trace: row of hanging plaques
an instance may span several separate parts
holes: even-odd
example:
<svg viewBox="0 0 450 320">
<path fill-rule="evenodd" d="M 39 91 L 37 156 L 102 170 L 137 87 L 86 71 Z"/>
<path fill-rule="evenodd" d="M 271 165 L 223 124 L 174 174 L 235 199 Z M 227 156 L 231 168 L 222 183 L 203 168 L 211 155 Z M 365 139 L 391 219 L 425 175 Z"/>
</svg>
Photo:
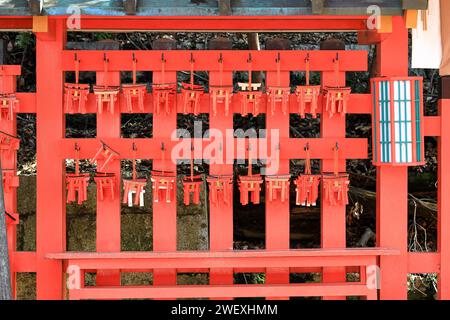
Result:
<svg viewBox="0 0 450 320">
<path fill-rule="evenodd" d="M 347 174 L 338 172 L 338 146 L 333 147 L 335 167 L 333 173 L 320 175 L 312 174 L 308 147 L 304 148 L 307 154 L 305 172 L 295 180 L 296 192 L 296 204 L 304 206 L 316 206 L 320 182 L 322 182 L 322 192 L 325 202 L 332 206 L 347 205 L 348 201 L 349 179 Z M 103 171 L 108 162 L 112 161 L 117 154 L 110 148 L 103 144 L 91 162 L 102 160 L 103 164 L 94 177 L 97 187 L 98 200 L 103 200 L 107 192 L 114 200 L 116 179 L 114 175 Z M 157 203 L 163 201 L 170 203 L 176 198 L 177 182 L 176 172 L 164 171 L 151 171 L 151 180 L 153 198 L 153 202 Z M 216 206 L 222 203 L 228 206 L 232 206 L 233 188 L 233 176 L 228 174 L 223 176 L 208 176 L 206 180 L 209 185 L 209 195 L 211 204 Z M 90 174 L 79 172 L 79 161 L 77 157 L 75 164 L 75 173 L 66 175 L 67 203 L 76 202 L 80 204 L 87 200 L 87 189 L 90 179 Z M 238 182 L 241 204 L 246 205 L 250 203 L 260 204 L 260 195 L 263 179 L 261 175 L 252 173 L 252 165 L 248 166 L 248 175 L 239 175 Z M 147 179 L 137 177 L 135 156 L 133 162 L 132 179 L 123 179 L 123 195 L 122 202 L 131 206 L 144 206 L 144 195 L 147 184 Z M 289 198 L 291 176 L 287 175 L 265 176 L 267 196 L 269 202 L 276 201 L 286 202 Z M 186 206 L 192 203 L 198 205 L 200 201 L 200 195 L 204 181 L 201 175 L 194 175 L 193 161 L 191 158 L 191 173 L 183 178 L 184 202 Z"/>
<path fill-rule="evenodd" d="M 261 89 L 262 83 L 252 83 L 252 71 L 250 67 L 249 74 L 249 81 L 245 83 L 238 83 L 239 91 L 235 94 L 232 86 L 218 85 L 209 87 L 212 115 L 217 115 L 220 106 L 225 115 L 229 115 L 233 95 L 237 94 L 240 100 L 241 110 L 241 115 L 246 116 L 250 114 L 256 116 L 260 113 L 263 97 L 266 93 L 268 104 L 273 115 L 279 107 L 283 114 L 288 114 L 291 90 L 290 86 L 280 86 L 280 79 L 277 86 L 270 86 L 265 94 Z M 335 58 L 336 86 L 326 86 L 310 85 L 309 59 L 306 58 L 306 85 L 296 86 L 295 93 L 297 97 L 298 112 L 302 118 L 308 111 L 313 117 L 317 117 L 319 98 L 323 98 L 324 112 L 328 113 L 330 117 L 336 114 L 345 115 L 351 91 L 349 87 L 338 86 L 339 60 Z M 92 88 L 96 97 L 97 111 L 100 115 L 105 111 L 112 113 L 116 112 L 120 92 L 122 92 L 125 102 L 127 112 L 144 112 L 144 100 L 147 93 L 147 84 L 138 84 L 136 80 L 136 61 L 133 57 L 133 83 L 119 86 L 109 86 L 107 76 L 104 85 L 97 85 Z M 75 58 L 75 83 L 65 83 L 65 109 L 67 113 L 86 113 L 86 105 L 91 85 L 79 83 L 79 60 Z M 164 67 L 163 70 L 162 83 L 152 84 L 154 114 L 170 114 L 177 104 L 177 93 L 178 87 L 176 83 L 164 83 Z M 199 115 L 201 98 L 205 91 L 204 87 L 194 83 L 194 69 L 191 61 L 190 82 L 181 84 L 182 101 L 184 114 Z M 108 61 L 105 57 L 104 73 L 108 74 Z"/>
</svg>

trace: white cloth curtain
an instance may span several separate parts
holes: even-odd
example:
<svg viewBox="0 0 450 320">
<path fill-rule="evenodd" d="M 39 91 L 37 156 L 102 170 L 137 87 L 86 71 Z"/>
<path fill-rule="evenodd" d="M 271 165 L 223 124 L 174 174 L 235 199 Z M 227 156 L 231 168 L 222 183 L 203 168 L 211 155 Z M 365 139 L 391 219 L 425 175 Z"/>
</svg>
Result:
<svg viewBox="0 0 450 320">
<path fill-rule="evenodd" d="M 439 69 L 441 64 L 442 56 L 441 25 L 440 4 L 440 0 L 429 0 L 429 8 L 427 14 L 426 28 L 422 21 L 421 15 L 419 12 L 417 28 L 412 30 L 412 68 L 431 69 Z M 450 0 L 443 0 L 446 1 L 450 1 Z"/>
</svg>

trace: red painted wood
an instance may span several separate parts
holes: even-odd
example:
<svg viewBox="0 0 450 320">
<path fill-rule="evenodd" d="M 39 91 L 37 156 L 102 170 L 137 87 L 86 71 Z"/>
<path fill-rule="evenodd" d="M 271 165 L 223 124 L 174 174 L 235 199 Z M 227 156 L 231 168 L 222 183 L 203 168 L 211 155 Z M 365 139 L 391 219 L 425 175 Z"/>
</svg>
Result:
<svg viewBox="0 0 450 320">
<path fill-rule="evenodd" d="M 12 18 L 8 16 L 9 17 L 0 17 L 0 30 L 31 30 L 32 28 L 33 22 L 31 17 L 16 17 Z"/>
<path fill-rule="evenodd" d="M 18 113 L 36 113 L 37 108 L 36 103 L 36 93 L 26 93 L 20 92 L 16 94 L 17 98 L 21 103 L 21 105 L 20 109 Z"/>
<path fill-rule="evenodd" d="M 50 253 L 45 256 L 49 259 L 60 259 L 64 260 L 85 259 L 127 259 L 131 258 L 138 259 L 163 258 L 181 258 L 198 259 L 199 263 L 202 263 L 204 258 L 259 258 L 263 259 L 268 258 L 274 258 L 276 260 L 282 257 L 339 257 L 348 256 L 352 257 L 388 255 L 398 255 L 400 251 L 386 248 L 345 248 L 335 249 L 321 248 L 319 249 L 302 249 L 280 250 L 242 250 L 188 251 L 134 252 L 110 252 L 106 253 L 96 252 L 74 252 Z"/>
<path fill-rule="evenodd" d="M 279 199 L 271 202 L 267 191 L 265 197 L 266 209 L 266 250 L 288 250 L 290 247 L 290 211 L 289 200 L 282 203 Z M 266 124 L 267 134 L 270 141 L 267 146 L 268 153 L 271 153 L 272 147 L 277 141 L 272 130 L 277 130 L 279 138 L 289 138 L 290 125 L 289 114 L 283 114 L 280 101 L 276 106 L 276 110 L 274 114 L 269 111 L 266 115 Z M 274 72 L 267 72 L 266 77 L 266 85 L 268 88 L 273 87 L 289 87 L 290 81 L 290 72 Z M 289 284 L 289 269 L 282 268 L 267 269 L 266 276 L 266 284 Z M 265 165 L 267 170 L 272 166 L 278 166 L 278 170 L 270 175 L 289 175 L 290 171 L 290 159 L 278 159 L 274 156 L 272 162 L 269 166 Z M 286 149 L 290 146 L 280 142 L 276 149 Z M 270 296 L 271 299 L 289 299 L 285 296 Z M 280 68 L 286 63 L 280 56 Z"/>
<path fill-rule="evenodd" d="M 345 206 L 332 206 L 322 199 L 321 204 L 321 242 L 322 248 L 346 248 L 346 210 Z M 320 119 L 321 127 L 321 138 L 332 138 L 345 137 L 345 118 L 335 114 L 331 119 L 327 114 L 323 114 Z M 322 275 L 322 280 L 324 283 L 331 282 L 346 282 L 346 273 L 345 268 L 324 268 Z M 340 86 L 345 86 L 345 73 L 339 72 L 336 80 L 336 72 L 322 72 L 322 85 L 336 86 L 337 83 Z M 339 172 L 346 172 L 346 163 L 343 154 L 346 150 L 345 146 L 338 143 L 340 157 L 338 165 Z M 322 161 L 322 173 L 333 173 L 334 167 L 334 162 L 331 157 Z M 345 297 L 333 297 L 333 299 L 345 299 Z M 323 299 L 329 299 L 330 297 L 324 296 Z M 331 152 L 335 144 L 331 146 Z M 311 148 L 311 153 L 315 150 Z"/>
<path fill-rule="evenodd" d="M 73 70 L 73 51 L 64 51 L 64 22 L 51 18 L 49 34 L 37 34 L 37 93 L 20 93 L 21 112 L 38 112 L 38 154 L 37 253 L 12 253 L 14 272 L 37 271 L 37 287 L 38 299 L 62 298 L 63 259 L 83 264 L 90 271 L 99 269 L 97 284 L 103 286 L 94 290 L 94 297 L 119 298 L 135 294 L 115 287 L 120 284 L 118 269 L 154 271 L 154 284 L 165 288 L 148 288 L 136 293 L 141 296 L 163 298 L 178 296 L 193 297 L 205 294 L 209 297 L 261 296 L 282 297 L 301 294 L 338 298 L 354 294 L 351 284 L 336 284 L 345 280 L 345 269 L 354 271 L 362 265 L 376 264 L 375 258 L 380 256 L 382 282 L 381 299 L 406 299 L 406 273 L 411 272 L 439 272 L 440 298 L 447 297 L 448 257 L 448 242 L 445 197 L 448 179 L 445 172 L 446 153 L 445 109 L 441 107 L 441 116 L 425 117 L 423 123 L 425 135 L 440 136 L 439 209 L 439 252 L 431 254 L 406 253 L 407 224 L 406 213 L 407 173 L 405 168 L 379 168 L 377 175 L 377 233 L 379 246 L 394 248 L 398 255 L 387 255 L 386 251 L 349 251 L 345 249 L 345 212 L 343 207 L 322 206 L 322 249 L 314 252 L 306 250 L 278 253 L 289 248 L 289 206 L 285 203 L 266 203 L 267 252 L 231 253 L 233 242 L 232 208 L 211 208 L 210 253 L 176 253 L 176 202 L 154 204 L 154 253 L 120 253 L 120 201 L 103 201 L 98 203 L 97 250 L 104 253 L 58 255 L 65 250 L 65 214 L 63 182 L 63 159 L 74 158 L 74 142 L 79 144 L 82 158 L 91 158 L 100 145 L 98 139 L 64 139 L 62 92 L 62 71 Z M 367 158 L 367 139 L 345 139 L 345 120 L 336 116 L 330 119 L 322 113 L 322 139 L 288 139 L 288 115 L 271 114 L 265 93 L 260 111 L 267 114 L 267 128 L 281 128 L 280 173 L 289 173 L 289 159 L 305 158 L 304 145 L 310 143 L 311 158 L 323 160 L 322 171 L 332 172 L 332 148 L 337 141 L 340 147 L 340 170 L 345 171 L 345 159 Z M 130 144 L 136 143 L 139 158 L 154 159 L 153 169 L 175 171 L 176 167 L 169 157 L 175 142 L 170 142 L 170 135 L 176 127 L 176 112 L 168 116 L 154 116 L 154 139 L 120 139 L 120 113 L 111 114 L 98 115 L 98 137 L 118 152 L 120 159 L 130 159 Z M 332 22 L 341 21 L 333 27 L 362 25 L 363 18 L 334 18 L 330 21 L 318 16 L 313 18 L 291 19 L 250 19 L 238 17 L 216 21 L 194 22 L 180 18 L 132 20 L 117 18 L 104 21 L 94 17 L 86 20 L 83 28 L 105 26 L 113 28 L 158 28 L 164 25 L 179 29 L 185 29 L 188 21 L 193 29 L 202 24 L 207 28 L 255 27 L 255 22 L 267 24 L 267 29 L 286 21 L 286 28 L 331 27 Z M 378 44 L 378 72 L 383 76 L 405 76 L 407 72 L 407 35 L 401 18 L 394 17 L 394 31 Z M 312 54 L 311 70 L 323 72 L 323 83 L 335 85 L 332 60 L 336 51 L 281 51 L 281 85 L 288 85 L 288 71 L 305 70 L 304 61 L 307 53 Z M 248 51 L 196 51 L 196 69 L 209 71 L 211 84 L 217 84 L 219 77 L 219 64 L 214 57 L 222 52 L 226 82 L 231 85 L 231 71 L 247 69 Z M 190 271 L 209 272 L 212 286 L 199 293 L 196 288 L 176 288 L 176 273 Z M 266 272 L 271 287 L 254 288 L 228 287 L 233 281 L 233 272 Z M 267 85 L 272 86 L 276 80 L 276 51 L 252 52 L 253 69 L 267 71 Z M 340 82 L 344 84 L 344 72 L 367 70 L 367 52 L 340 52 Z M 323 284 L 301 291 L 288 285 L 288 272 L 319 272 L 323 266 Z M 164 51 L 167 60 L 165 82 L 175 82 L 175 71 L 188 70 L 190 51 Z M 154 70 L 154 83 L 161 79 L 161 51 L 135 51 L 139 70 Z M 131 51 L 108 51 L 111 75 L 119 85 L 118 72 L 131 69 Z M 82 70 L 98 72 L 98 82 L 102 83 L 103 52 L 78 51 Z M 352 94 L 349 103 L 349 113 L 371 113 L 371 95 Z M 222 130 L 232 127 L 232 116 L 225 117 L 210 115 L 210 127 Z M 232 174 L 232 165 L 211 165 L 210 174 Z M 206 92 L 201 99 L 201 112 L 209 113 L 211 109 L 210 95 Z M 153 113 L 153 95 L 147 93 L 143 113 Z M 4 75 L 2 88 L 13 89 L 12 75 Z M 89 113 L 96 112 L 95 97 L 90 94 L 87 106 Z M 297 113 L 296 95 L 290 94 L 289 111 Z M 120 175 L 120 163 L 116 159 L 108 169 Z M 232 110 L 240 113 L 240 104 L 236 95 L 232 99 Z M 80 291 L 70 298 L 89 297 L 92 291 Z M 234 153 L 247 144 L 234 140 Z M 15 131 L 15 125 L 1 122 L 0 127 Z M 367 299 L 377 299 L 377 293 L 364 291 Z M 120 111 L 127 112 L 122 95 L 119 99 Z M 167 149 L 164 161 L 160 148 L 163 141 Z M 29 20 L 18 18 L 17 25 Z M 49 194 L 48 185 L 56 186 Z M 177 112 L 183 112 L 179 102 Z M 15 200 L 10 198 L 9 203 L 14 206 Z M 207 142 L 196 142 L 206 146 Z"/>
<path fill-rule="evenodd" d="M 83 16 L 81 23 L 81 30 L 128 30 L 137 31 L 141 30 L 178 31 L 182 30 L 201 31 L 215 31 L 219 30 L 226 31 L 240 31 L 244 30 L 253 31 L 279 31 L 281 25 L 283 30 L 292 31 L 333 30 L 365 30 L 367 26 L 366 22 L 367 16 L 322 16 L 318 15 L 310 16 L 223 16 L 213 16 L 159 17 L 141 17 L 137 16 L 133 17 L 115 17 L 109 16 L 106 20 L 104 16 L 93 16 Z M 18 16 L 13 18 L 7 17 L 0 17 L 0 29 L 7 30 L 32 30 L 32 17 L 27 17 Z M 68 18 L 64 16 L 50 17 L 51 20 L 62 20 Z"/>
<path fill-rule="evenodd" d="M 400 255 L 396 257 L 380 257 L 381 277 L 380 299 L 407 299 L 407 293 L 407 231 L 407 206 L 408 176 L 406 167 L 377 167 L 377 246 L 387 246 L 400 250 Z M 393 33 L 377 46 L 377 71 L 382 76 L 408 76 L 408 39 L 407 30 L 401 17 L 393 17 Z"/>
<path fill-rule="evenodd" d="M 424 119 L 424 135 L 427 136 L 433 136 L 437 137 L 441 135 L 441 117 L 439 116 L 425 116 Z"/>
<path fill-rule="evenodd" d="M 113 160 L 106 165 L 104 171 L 115 175 L 114 199 L 110 194 L 105 194 L 103 201 L 97 194 L 96 249 L 99 252 L 121 251 L 121 203 L 120 190 L 121 168 L 120 160 Z M 112 114 L 108 112 L 102 112 L 102 114 L 97 114 L 97 138 L 103 142 L 107 138 L 120 138 L 121 121 L 119 111 Z M 98 270 L 96 278 L 96 285 L 101 286 L 120 285 L 120 271 L 116 270 L 108 271 Z M 106 74 L 103 72 L 97 72 L 96 77 L 97 85 L 102 86 L 116 86 L 120 85 L 120 73 L 116 72 L 109 72 Z M 102 167 L 105 161 L 97 161 L 97 170 Z M 95 151 L 85 158 L 91 159 L 95 154 Z M 100 147 L 98 139 L 96 149 Z"/>
<path fill-rule="evenodd" d="M 209 224 L 210 250 L 214 251 L 233 250 L 233 205 L 228 206 L 223 202 L 219 201 L 217 205 L 209 201 L 210 219 Z M 217 107 L 218 109 L 216 117 L 210 112 L 209 119 L 210 127 L 221 131 L 224 137 L 227 129 L 233 129 L 233 114 L 225 115 L 223 103 Z M 231 285 L 234 281 L 233 269 L 218 268 L 210 270 L 210 285 Z M 219 72 L 215 71 L 209 73 L 210 86 L 224 86 L 233 85 L 233 74 L 230 72 Z M 233 164 L 211 164 L 209 168 L 209 174 L 213 176 L 233 175 Z M 227 150 L 225 144 L 223 150 Z"/>
<path fill-rule="evenodd" d="M 15 268 L 13 268 L 15 272 L 36 272 L 36 252 L 17 252 L 17 251 L 13 253 L 14 267 Z"/>
<path fill-rule="evenodd" d="M 16 92 L 16 75 L 20 74 L 20 66 L 0 66 L 0 94 L 10 94 Z M 17 222 L 13 223 L 7 224 L 7 230 L 8 246 L 11 274 L 11 287 L 13 297 L 16 297 L 16 274 L 14 269 L 15 261 L 15 256 L 13 253 L 16 249 L 16 240 Z M 3 195 L 5 211 L 10 214 L 17 215 L 17 188 L 9 187 L 3 182 Z M 8 174 L 17 175 L 17 155 L 14 151 L 11 156 L 5 155 L 1 157 L 1 166 L 3 175 Z M 17 129 L 16 114 L 11 115 L 12 120 L 4 119 L 0 122 L 0 131 L 1 131 L 12 136 L 17 136 Z M 0 179 L 4 180 L 1 176 Z"/>
<path fill-rule="evenodd" d="M 450 246 L 449 248 L 450 240 L 450 204 L 448 195 L 450 194 L 450 170 L 447 168 L 450 163 L 450 129 L 447 124 L 450 120 L 450 100 L 443 99 L 439 103 L 439 113 L 442 120 L 441 135 L 438 139 L 438 251 L 440 255 L 440 272 L 438 276 L 438 294 L 440 299 L 445 300 L 450 299 Z"/>
<path fill-rule="evenodd" d="M 63 180 L 64 172 L 62 160 L 55 151 L 58 147 L 58 143 L 64 136 L 65 131 L 62 105 L 63 100 L 62 52 L 65 40 L 65 25 L 60 21 L 51 21 L 49 25 L 49 33 L 36 34 L 36 57 L 37 63 L 36 70 L 37 92 L 36 96 L 37 114 L 37 170 L 39 174 L 37 178 L 37 190 L 36 243 L 37 299 L 61 299 L 63 290 L 62 283 L 63 272 L 61 263 L 46 259 L 45 254 L 52 252 L 62 252 L 66 250 L 65 235 L 66 229 L 64 193 Z"/>
<path fill-rule="evenodd" d="M 310 152 L 313 159 L 327 159 L 332 161 L 333 157 L 333 153 L 332 149 L 336 142 L 341 146 L 340 153 L 341 157 L 347 159 L 362 159 L 367 158 L 368 154 L 367 147 L 367 139 L 363 138 L 342 138 L 326 137 L 324 138 L 280 138 L 280 144 L 290 146 L 290 148 L 281 148 L 280 153 L 280 159 L 300 159 L 305 158 L 306 154 L 303 148 L 308 142 L 311 148 Z M 117 159 L 126 159 L 131 157 L 126 155 L 130 151 L 130 147 L 134 142 L 138 150 L 136 153 L 137 158 L 162 160 L 161 145 L 163 142 L 169 156 L 171 151 L 180 141 L 171 141 L 166 137 L 160 137 L 154 136 L 154 138 L 143 139 L 135 139 L 105 138 L 102 141 L 119 153 Z M 75 143 L 80 146 L 80 158 L 88 158 L 97 152 L 100 145 L 98 139 L 65 139 L 60 141 L 61 151 L 62 158 L 74 158 L 76 154 L 74 147 Z M 237 158 L 239 148 L 244 148 L 248 146 L 248 140 L 237 138 L 234 141 L 234 149 L 233 158 Z M 185 139 L 186 144 L 193 143 L 197 145 L 202 145 L 204 151 L 212 142 L 205 138 L 202 143 L 196 139 Z M 209 158 L 209 154 L 205 153 L 205 158 Z M 233 146 L 232 140 L 229 147 Z M 266 143 L 264 138 L 262 143 Z M 182 157 L 177 154 L 176 157 Z"/>
<path fill-rule="evenodd" d="M 440 267 L 440 254 L 435 252 L 408 252 L 408 273 L 439 273 Z"/>
<path fill-rule="evenodd" d="M 73 300 L 84 299 L 127 299 L 163 298 L 167 299 L 186 298 L 202 298 L 209 297 L 213 298 L 226 297 L 264 297 L 270 295 L 283 295 L 297 297 L 306 296 L 311 297 L 326 294 L 330 296 L 363 296 L 367 297 L 371 295 L 371 290 L 368 289 L 366 284 L 355 283 L 341 284 L 334 284 L 309 283 L 305 284 L 277 285 L 245 285 L 221 286 L 217 285 L 213 286 L 185 285 L 173 287 L 162 286 L 157 288 L 153 287 L 136 287 L 130 286 L 107 288 L 94 287 L 76 290 L 72 290 L 69 298 Z"/>
<path fill-rule="evenodd" d="M 133 53 L 138 61 L 136 67 L 137 71 L 162 71 L 161 57 L 163 53 L 166 61 L 165 72 L 185 70 L 190 70 L 190 61 L 191 53 L 195 51 L 195 71 L 220 71 L 220 66 L 219 62 L 210 58 L 223 54 L 223 71 L 248 70 L 247 60 L 250 53 L 252 57 L 252 71 L 277 71 L 277 65 L 275 61 L 278 55 L 278 51 L 230 50 L 219 51 L 215 50 L 196 50 L 162 51 L 158 50 L 144 51 L 111 50 L 107 51 L 110 62 L 108 71 L 132 71 L 132 58 Z M 339 53 L 341 71 L 367 71 L 368 64 L 367 59 L 368 55 L 367 51 L 313 51 L 287 50 L 289 51 L 279 51 L 282 62 L 280 71 L 295 71 L 306 70 L 305 60 L 308 54 L 311 56 L 310 71 L 334 71 L 333 58 Z M 65 50 L 63 54 L 63 71 L 75 71 L 74 57 L 76 53 L 79 60 L 79 71 L 103 71 L 103 61 L 104 53 L 100 51 Z"/>
<path fill-rule="evenodd" d="M 164 251 L 177 251 L 177 201 L 176 196 L 170 204 L 162 200 L 158 203 L 153 203 L 153 249 L 155 252 Z M 177 125 L 177 117 L 175 111 L 168 115 L 153 115 L 153 138 L 170 138 Z M 163 153 L 161 149 L 161 144 L 159 144 L 157 154 L 161 155 L 158 160 L 154 160 L 152 164 L 154 170 L 169 172 L 176 172 L 176 163 L 172 162 L 170 149 L 167 148 L 167 144 L 165 144 L 166 151 L 164 157 L 162 157 Z M 153 276 L 153 281 L 154 285 L 175 285 L 177 282 L 177 275 L 176 270 L 155 270 Z M 161 72 L 153 72 L 153 83 L 177 83 L 176 72 L 165 72 L 164 76 Z M 151 159 L 152 157 L 145 157 L 142 159 Z M 137 146 L 138 150 L 144 150 L 144 149 Z M 141 61 L 138 56 L 138 61 Z M 161 58 L 159 62 L 161 65 Z"/>
</svg>

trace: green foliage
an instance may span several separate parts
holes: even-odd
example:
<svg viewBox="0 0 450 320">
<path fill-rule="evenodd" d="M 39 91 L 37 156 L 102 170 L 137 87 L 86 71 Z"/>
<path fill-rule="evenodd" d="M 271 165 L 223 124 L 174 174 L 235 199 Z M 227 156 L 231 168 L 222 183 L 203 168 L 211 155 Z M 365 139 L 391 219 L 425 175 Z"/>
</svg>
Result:
<svg viewBox="0 0 450 320">
<path fill-rule="evenodd" d="M 264 273 L 240 273 L 234 275 L 235 280 L 234 280 L 236 284 L 265 284 L 266 276 Z"/>
<path fill-rule="evenodd" d="M 97 41 L 106 40 L 110 40 L 115 38 L 113 34 L 111 33 L 94 33 L 93 36 L 94 40 Z"/>
<path fill-rule="evenodd" d="M 31 34 L 33 33 L 23 32 L 22 33 L 18 33 L 18 34 L 15 39 L 15 46 L 21 49 L 24 49 L 30 46 L 34 46 L 35 44 L 35 37 Z"/>
</svg>

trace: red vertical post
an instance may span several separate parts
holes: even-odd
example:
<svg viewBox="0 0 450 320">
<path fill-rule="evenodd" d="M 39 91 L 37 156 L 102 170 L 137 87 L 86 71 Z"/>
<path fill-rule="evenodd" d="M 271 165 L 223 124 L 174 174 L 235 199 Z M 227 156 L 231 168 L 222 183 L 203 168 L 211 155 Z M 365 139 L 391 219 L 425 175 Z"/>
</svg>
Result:
<svg viewBox="0 0 450 320">
<path fill-rule="evenodd" d="M 408 190 L 408 167 L 397 167 L 383 166 L 377 168 L 377 246 L 399 250 L 401 254 L 394 256 L 381 256 L 380 261 L 381 272 L 380 277 L 381 282 L 380 299 L 385 300 L 403 300 L 407 298 L 407 232 L 408 210 L 407 200 Z M 402 17 L 393 17 L 393 31 L 386 39 L 377 45 L 377 71 L 380 76 L 408 76 L 408 32 Z"/>
<path fill-rule="evenodd" d="M 121 251 L 121 200 L 120 194 L 121 172 L 121 164 L 119 159 L 114 159 L 114 161 L 109 162 L 103 171 L 114 174 L 115 178 L 114 195 L 113 199 L 109 193 L 102 200 L 97 196 L 96 246 L 96 252 L 117 252 Z M 104 110 L 101 114 L 97 113 L 97 137 L 99 141 L 105 138 L 120 138 L 121 132 L 121 115 L 118 100 L 113 113 Z M 96 278 L 96 286 L 116 286 L 120 285 L 120 270 L 98 270 Z M 120 72 L 96 72 L 96 84 L 99 86 L 120 86 Z M 99 160 L 97 164 L 97 168 L 103 166 L 104 160 Z M 104 58 L 109 59 L 106 50 Z M 103 68 L 103 62 L 99 62 L 101 68 Z"/>
<path fill-rule="evenodd" d="M 49 253 L 64 252 L 66 248 L 65 238 L 66 226 L 63 176 L 64 177 L 64 165 L 57 150 L 64 135 L 65 127 L 63 108 L 63 88 L 62 51 L 65 44 L 66 28 L 64 19 L 49 19 L 48 32 L 42 33 L 36 33 L 36 79 L 37 83 L 36 92 L 37 114 L 37 203 L 36 232 L 37 299 L 61 299 L 63 295 L 63 271 L 61 261 L 46 259 L 45 255 Z"/>
<path fill-rule="evenodd" d="M 162 201 L 153 204 L 153 250 L 161 252 L 177 251 L 177 196 L 169 203 Z M 155 139 L 160 138 L 170 138 L 177 125 L 177 114 L 176 107 L 172 105 L 171 113 L 167 115 L 163 113 L 159 115 L 153 113 L 153 136 Z M 177 281 L 177 273 L 175 269 L 155 269 L 153 276 L 153 281 L 154 285 L 176 285 Z M 171 150 L 166 150 L 164 159 L 153 160 L 153 170 L 169 172 L 176 172 L 177 167 L 176 162 L 171 159 Z M 153 84 L 170 83 L 177 83 L 177 75 L 175 71 L 161 73 L 163 72 L 153 72 Z M 164 47 L 164 42 L 168 39 L 162 39 L 162 43 L 158 45 L 158 40 L 154 42 L 153 49 L 156 50 L 176 48 L 176 43 L 170 48 Z M 172 61 L 166 61 L 169 65 Z M 159 156 L 162 156 L 162 150 Z"/>
<path fill-rule="evenodd" d="M 266 204 L 266 250 L 289 250 L 290 246 L 290 212 L 289 201 L 281 202 L 279 198 L 271 202 L 268 200 L 270 195 L 266 192 L 265 202 Z M 275 114 L 272 114 L 270 102 L 267 105 L 266 122 L 267 136 L 270 140 L 269 144 L 267 148 L 269 155 L 274 145 L 277 153 L 282 148 L 289 148 L 289 145 L 281 145 L 275 138 L 272 131 L 278 130 L 280 139 L 289 138 L 289 111 L 285 114 L 283 114 L 281 102 L 277 102 Z M 289 268 L 268 268 L 266 271 L 266 284 L 289 284 Z M 268 88 L 273 87 L 290 87 L 290 72 L 286 72 L 269 71 L 267 74 L 266 85 Z M 274 159 L 273 163 L 268 164 L 268 166 L 278 166 L 278 170 L 274 173 L 270 173 L 270 175 L 289 175 L 290 171 L 290 159 Z M 288 299 L 288 297 L 270 297 L 267 299 Z M 282 54 L 280 55 L 278 64 L 283 64 Z"/>
<path fill-rule="evenodd" d="M 337 205 L 333 206 L 324 201 L 322 193 L 321 208 L 321 244 L 322 248 L 346 248 L 346 207 L 343 205 Z M 328 114 L 324 111 L 321 115 L 321 138 L 345 138 L 345 132 L 346 128 L 345 118 L 337 114 L 330 118 Z M 322 280 L 324 283 L 329 282 L 346 282 L 346 269 L 342 267 L 336 267 L 334 268 L 323 268 Z M 345 73 L 331 71 L 322 73 L 322 86 L 345 86 Z M 334 170 L 334 159 L 326 159 L 322 161 L 321 173 L 332 173 Z M 339 159 L 338 167 L 340 172 L 346 172 L 346 159 Z M 347 297 L 323 297 L 323 299 L 344 299 Z M 330 146 L 330 155 L 332 152 L 332 146 Z"/>
<path fill-rule="evenodd" d="M 450 121 L 450 96 L 439 101 L 439 113 L 441 117 L 441 135 L 438 139 L 438 227 L 438 251 L 440 255 L 440 271 L 438 277 L 438 295 L 441 300 L 450 300 L 450 202 L 448 198 L 450 191 L 450 126 L 447 125 Z"/>
<path fill-rule="evenodd" d="M 209 223 L 210 235 L 210 251 L 222 251 L 233 250 L 233 206 L 232 202 L 228 207 L 225 203 L 219 201 L 216 205 L 210 201 L 210 219 Z M 210 128 L 221 131 L 225 140 L 227 128 L 233 130 L 233 112 L 230 103 L 230 111 L 228 115 L 225 115 L 225 108 L 224 104 L 219 104 L 217 114 L 215 117 L 211 111 L 210 116 Z M 233 269 L 210 269 L 210 285 L 232 285 L 234 281 Z M 233 76 L 232 72 L 225 72 L 211 71 L 209 75 L 209 80 L 210 86 L 233 86 Z M 223 165 L 219 163 L 215 164 L 211 163 L 209 167 L 210 175 L 216 176 L 227 175 L 233 175 L 233 164 L 229 164 L 225 163 L 225 152 Z M 226 142 L 222 141 L 223 150 L 226 152 Z M 217 61 L 221 58 L 217 55 Z"/>
<path fill-rule="evenodd" d="M 13 297 L 16 298 L 16 275 L 14 271 L 14 253 L 16 250 L 16 233 L 17 229 L 15 224 L 8 224 L 7 229 L 8 246 L 9 254 L 11 275 L 12 293 Z M 17 192 L 16 188 L 12 188 L 7 192 L 5 192 L 5 185 L 3 185 L 5 211 L 10 214 L 17 214 Z M 10 74 L 8 75 L 0 76 L 0 94 L 12 94 L 16 92 L 16 76 L 20 74 Z M 11 115 L 12 119 L 11 120 L 3 118 L 0 122 L 0 131 L 1 131 L 13 136 L 17 136 L 16 113 Z M 17 167 L 17 153 L 15 152 L 10 158 L 2 158 L 1 161 L 2 170 L 3 174 L 8 171 L 13 170 L 15 175 Z"/>
</svg>

